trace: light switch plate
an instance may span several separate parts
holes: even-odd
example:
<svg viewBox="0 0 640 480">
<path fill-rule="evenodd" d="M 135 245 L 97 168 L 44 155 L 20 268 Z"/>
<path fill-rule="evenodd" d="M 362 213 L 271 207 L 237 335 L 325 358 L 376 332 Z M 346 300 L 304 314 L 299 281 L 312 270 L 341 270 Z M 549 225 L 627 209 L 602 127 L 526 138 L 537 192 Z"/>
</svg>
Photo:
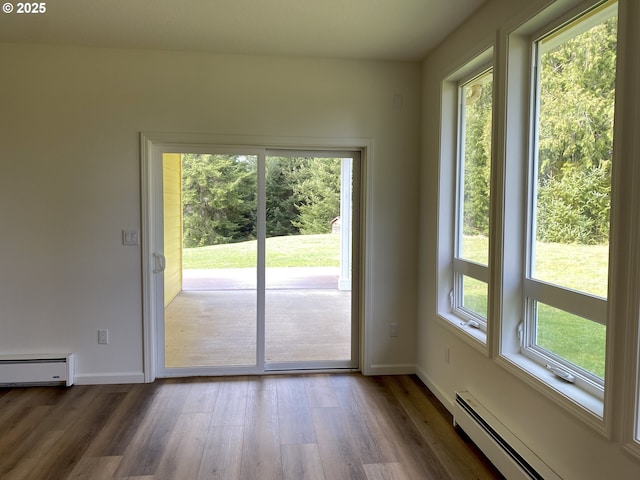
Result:
<svg viewBox="0 0 640 480">
<path fill-rule="evenodd" d="M 109 343 L 109 333 L 107 329 L 99 329 L 98 332 L 98 343 L 101 344 L 105 344 L 105 345 Z"/>
<path fill-rule="evenodd" d="M 123 230 L 122 233 L 122 241 L 123 245 L 139 245 L 140 241 L 139 236 L 139 231 L 137 230 Z"/>
</svg>

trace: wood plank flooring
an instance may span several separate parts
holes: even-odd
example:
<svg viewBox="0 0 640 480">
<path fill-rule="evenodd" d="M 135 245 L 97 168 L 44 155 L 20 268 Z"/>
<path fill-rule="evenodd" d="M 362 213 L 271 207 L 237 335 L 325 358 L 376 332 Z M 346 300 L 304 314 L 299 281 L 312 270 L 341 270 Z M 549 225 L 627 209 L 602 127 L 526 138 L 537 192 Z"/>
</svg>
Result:
<svg viewBox="0 0 640 480">
<path fill-rule="evenodd" d="M 153 480 L 167 479 L 292 480 L 501 479 L 500 475 L 474 447 L 452 428 L 450 415 L 415 376 L 365 377 L 359 374 L 308 374 L 302 375 L 225 377 L 158 380 L 152 384 L 22 388 L 0 389 L 0 478 L 4 480 L 124 479 Z"/>
</svg>

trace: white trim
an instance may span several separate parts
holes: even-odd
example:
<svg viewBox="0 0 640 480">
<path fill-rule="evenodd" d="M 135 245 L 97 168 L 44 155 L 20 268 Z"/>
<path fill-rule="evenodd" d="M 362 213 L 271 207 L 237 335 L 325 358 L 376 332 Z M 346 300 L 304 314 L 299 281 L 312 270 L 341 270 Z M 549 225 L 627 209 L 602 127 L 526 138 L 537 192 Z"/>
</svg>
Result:
<svg viewBox="0 0 640 480">
<path fill-rule="evenodd" d="M 593 429 L 609 439 L 608 423 L 604 417 L 604 402 L 575 385 L 561 380 L 543 366 L 521 354 L 506 354 L 498 357 L 495 361 L 507 370 L 552 401 L 588 425 Z"/>
<path fill-rule="evenodd" d="M 430 378 L 418 365 L 415 373 L 425 386 L 429 389 L 451 414 L 453 414 L 454 408 L 454 399 L 445 394 L 436 384 L 432 382 Z"/>
<path fill-rule="evenodd" d="M 589 0 L 585 5 L 581 5 L 568 13 L 559 17 L 554 21 L 546 25 L 539 31 L 532 35 L 535 42 L 546 43 L 542 51 L 551 51 L 562 43 L 592 28 L 605 20 L 611 16 L 611 11 L 615 8 L 614 4 L 605 5 L 610 1 L 616 0 Z M 575 20 L 584 15 L 585 19 L 578 25 L 568 26 Z"/>
<path fill-rule="evenodd" d="M 373 210 L 374 200 L 374 192 L 370 187 L 373 183 L 375 165 L 374 156 L 374 143 L 371 139 L 362 151 L 360 172 L 362 176 L 360 183 L 361 187 L 360 195 L 361 203 L 360 231 L 366 238 L 359 239 L 361 247 L 358 260 L 360 264 L 359 272 L 362 294 L 359 299 L 358 308 L 360 312 L 358 329 L 359 333 L 359 362 L 361 371 L 368 376 L 369 366 L 372 362 L 373 353 L 373 297 L 371 289 L 373 282 L 374 274 L 372 266 L 374 264 L 373 251 L 375 251 L 374 220 Z"/>
<path fill-rule="evenodd" d="M 74 380 L 76 385 L 97 385 L 120 384 L 127 384 L 142 383 L 146 382 L 146 375 L 142 372 L 112 372 L 108 373 L 93 373 L 75 374 Z"/>
<path fill-rule="evenodd" d="M 615 121 L 620 127 L 621 133 L 617 139 L 622 167 L 613 179 L 628 196 L 618 196 L 612 199 L 628 206 L 620 212 L 619 226 L 615 231 L 622 237 L 612 250 L 619 256 L 613 267 L 629 268 L 619 282 L 615 281 L 620 275 L 614 277 L 610 289 L 622 296 L 625 301 L 615 305 L 617 314 L 612 315 L 612 330 L 607 347 L 616 352 L 618 348 L 622 354 L 615 354 L 613 364 L 607 372 L 615 381 L 616 392 L 622 392 L 615 408 L 622 408 L 620 432 L 624 450 L 640 460 L 640 292 L 638 285 L 640 266 L 640 189 L 636 186 L 640 185 L 640 137 L 637 133 L 637 127 L 640 123 L 640 58 L 637 53 L 640 48 L 640 31 L 636 22 L 640 15 L 640 3 L 635 0 L 619 0 L 619 33 L 618 56 L 622 74 L 616 90 L 617 97 L 625 107 L 618 112 Z M 617 214 L 612 220 L 618 221 Z M 615 372 L 621 372 L 617 378 Z"/>
<path fill-rule="evenodd" d="M 223 149 L 227 148 L 236 149 L 258 149 L 273 150 L 282 149 L 290 153 L 297 151 L 318 151 L 322 153 L 352 151 L 365 149 L 369 150 L 373 143 L 372 139 L 367 138 L 301 137 L 292 137 L 245 135 L 189 133 L 163 132 L 151 132 L 141 132 L 142 137 L 154 144 L 170 145 L 175 147 L 180 154 L 183 147 L 190 145 L 201 145 L 203 153 L 208 153 L 211 148 Z"/>
<path fill-rule="evenodd" d="M 473 328 L 463 325 L 470 319 L 454 313 L 450 301 L 450 292 L 459 290 L 456 286 L 456 274 L 466 275 L 489 284 L 489 267 L 456 257 L 458 250 L 456 245 L 458 232 L 460 228 L 460 214 L 461 208 L 458 201 L 460 168 L 459 138 L 460 134 L 460 103 L 459 99 L 460 83 L 481 75 L 493 68 L 494 47 L 491 43 L 476 51 L 474 56 L 461 64 L 441 81 L 440 129 L 440 149 L 438 165 L 438 183 L 437 260 L 438 275 L 436 280 L 437 296 L 437 318 L 444 326 L 485 355 L 488 355 L 486 333 L 479 329 Z M 481 320 L 482 328 L 486 329 L 486 320 Z M 491 162 L 495 162 L 492 155 Z"/>
<path fill-rule="evenodd" d="M 381 375 L 408 375 L 416 373 L 416 364 L 375 364 L 370 366 L 365 374 L 370 376 Z"/>
<path fill-rule="evenodd" d="M 148 383 L 154 381 L 156 377 L 155 349 L 156 341 L 152 318 L 154 297 L 154 291 L 151 280 L 151 270 L 150 263 L 152 254 L 150 238 L 151 236 L 149 219 L 154 214 L 152 210 L 154 203 L 151 197 L 151 158 L 153 154 L 153 141 L 141 133 L 140 139 L 141 157 L 141 165 L 140 169 L 141 181 L 141 248 L 143 327 L 143 361 L 144 381 Z"/>
<path fill-rule="evenodd" d="M 468 323 L 469 318 L 464 318 L 452 312 L 450 313 L 441 312 L 436 315 L 436 319 L 443 327 L 482 354 L 488 358 L 489 352 L 487 342 L 487 334 L 484 330 L 470 326 Z"/>
</svg>

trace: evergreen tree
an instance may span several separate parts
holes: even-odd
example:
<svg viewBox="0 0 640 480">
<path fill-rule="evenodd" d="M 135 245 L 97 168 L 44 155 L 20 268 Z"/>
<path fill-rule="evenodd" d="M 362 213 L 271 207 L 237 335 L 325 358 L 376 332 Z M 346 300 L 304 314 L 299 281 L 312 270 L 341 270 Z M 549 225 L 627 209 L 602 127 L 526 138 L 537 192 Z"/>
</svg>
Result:
<svg viewBox="0 0 640 480">
<path fill-rule="evenodd" d="M 491 161 L 492 93 L 492 86 L 490 82 L 471 90 L 471 96 L 478 96 L 472 99 L 467 99 L 465 111 L 465 119 L 466 123 L 465 136 L 464 200 L 465 204 L 464 213 L 464 235 L 488 235 L 489 227 L 490 170 Z"/>
<path fill-rule="evenodd" d="M 538 159 L 538 204 L 537 237 L 540 241 L 591 244 L 608 242 L 613 134 L 615 95 L 617 28 L 617 16 L 562 43 L 554 49 L 540 56 L 540 101 Z"/>
<path fill-rule="evenodd" d="M 540 54 L 539 77 L 538 176 L 538 196 L 537 239 L 546 242 L 604 243 L 608 241 L 613 140 L 613 123 L 615 99 L 617 28 L 617 17 L 613 17 Z M 464 195 L 465 201 L 465 235 L 486 235 L 488 231 L 491 98 L 491 89 L 483 87 L 481 95 L 465 111 L 466 126 Z M 507 162 L 522 160 L 510 157 Z"/>
<path fill-rule="evenodd" d="M 182 163 L 183 181 L 183 223 L 184 247 L 188 248 L 256 239 L 257 173 L 255 157 L 218 155 L 184 154 Z M 331 231 L 331 220 L 340 213 L 341 159 L 308 158 L 304 157 L 267 157 L 265 175 L 266 203 L 266 233 L 268 237 L 289 235 L 327 233 Z"/>
<path fill-rule="evenodd" d="M 297 180 L 294 185 L 294 194 L 296 198 L 296 204 L 299 214 L 293 225 L 298 228 L 301 234 L 322 234 L 331 232 L 331 220 L 340 214 L 341 160 L 336 158 L 332 159 L 317 159 L 310 158 L 305 161 L 305 167 L 297 172 Z"/>
<path fill-rule="evenodd" d="M 293 225 L 298 216 L 298 210 L 296 206 L 296 198 L 294 194 L 294 184 L 297 172 L 302 168 L 304 160 L 299 158 L 285 157 L 267 157 L 266 164 L 266 176 L 265 180 L 266 196 L 266 231 L 267 237 L 291 235 L 299 234 L 299 228 Z"/>
<path fill-rule="evenodd" d="M 249 240 L 256 238 L 256 166 L 254 157 L 218 155 L 184 154 L 182 163 L 183 195 L 183 241 L 186 248 Z"/>
</svg>

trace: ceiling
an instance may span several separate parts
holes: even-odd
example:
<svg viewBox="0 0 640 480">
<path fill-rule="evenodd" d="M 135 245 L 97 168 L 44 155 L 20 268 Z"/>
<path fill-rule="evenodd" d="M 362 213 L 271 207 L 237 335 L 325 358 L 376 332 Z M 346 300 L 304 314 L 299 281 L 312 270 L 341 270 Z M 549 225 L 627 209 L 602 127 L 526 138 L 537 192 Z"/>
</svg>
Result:
<svg viewBox="0 0 640 480">
<path fill-rule="evenodd" d="M 51 0 L 46 2 L 46 14 L 17 14 L 17 1 L 10 0 L 14 7 L 13 13 L 0 13 L 0 42 L 29 43 L 171 50 L 240 54 L 304 56 L 340 58 L 413 61 L 420 60 L 450 32 L 463 22 L 485 0 Z"/>
</svg>

